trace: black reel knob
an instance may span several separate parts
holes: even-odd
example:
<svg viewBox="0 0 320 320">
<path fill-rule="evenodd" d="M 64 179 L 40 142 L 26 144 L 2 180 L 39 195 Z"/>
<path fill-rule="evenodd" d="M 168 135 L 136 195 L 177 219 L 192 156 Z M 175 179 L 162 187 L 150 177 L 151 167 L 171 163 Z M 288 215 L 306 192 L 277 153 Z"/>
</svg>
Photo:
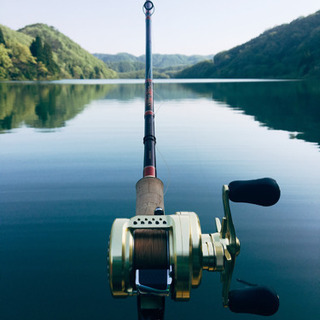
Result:
<svg viewBox="0 0 320 320">
<path fill-rule="evenodd" d="M 270 178 L 261 178 L 263 179 L 251 180 L 234 181 L 229 184 L 229 199 L 234 202 L 242 202 L 260 205 L 263 206 L 271 206 L 278 202 L 280 195 L 280 189 L 277 183 L 274 179 Z"/>
<path fill-rule="evenodd" d="M 259 286 L 255 286 L 242 289 L 233 290 L 229 292 L 229 302 L 228 306 L 231 311 L 237 313 L 247 313 L 266 316 L 270 316 L 274 314 L 278 311 L 279 305 L 279 298 L 276 292 L 272 289 L 267 287 Z"/>
</svg>

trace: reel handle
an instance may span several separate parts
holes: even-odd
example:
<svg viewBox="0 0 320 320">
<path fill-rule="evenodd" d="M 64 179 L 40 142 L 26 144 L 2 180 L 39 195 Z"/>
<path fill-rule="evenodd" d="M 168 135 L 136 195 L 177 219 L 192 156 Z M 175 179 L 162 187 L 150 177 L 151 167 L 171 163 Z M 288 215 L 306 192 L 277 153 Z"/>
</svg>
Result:
<svg viewBox="0 0 320 320">
<path fill-rule="evenodd" d="M 234 181 L 229 184 L 229 199 L 234 202 L 242 202 L 260 205 L 263 206 L 271 206 L 278 202 L 280 195 L 280 189 L 277 183 L 274 179 L 270 178 L 261 178 L 263 179 L 250 180 Z"/>
<path fill-rule="evenodd" d="M 222 291 L 223 305 L 229 307 L 231 311 L 238 313 L 250 313 L 260 315 L 272 315 L 278 310 L 279 304 L 279 298 L 276 293 L 267 287 L 253 286 L 243 289 L 229 291 L 236 258 L 240 251 L 240 243 L 236 236 L 235 228 L 233 222 L 229 204 L 229 200 L 236 202 L 243 202 L 265 206 L 270 206 L 278 202 L 280 195 L 280 189 L 276 181 L 271 178 L 262 178 L 262 179 L 239 181 L 234 181 L 227 185 L 223 185 L 223 200 L 225 217 L 223 218 L 221 227 L 217 223 L 217 230 L 220 234 L 221 242 L 227 241 L 225 253 L 225 268 L 221 275 L 223 286 Z"/>
<path fill-rule="evenodd" d="M 276 313 L 279 307 L 279 298 L 276 292 L 272 289 L 267 287 L 261 286 L 248 287 L 248 288 L 233 290 L 229 292 L 229 301 L 228 306 L 231 311 L 237 313 L 247 313 L 266 316 L 270 316 Z"/>
</svg>

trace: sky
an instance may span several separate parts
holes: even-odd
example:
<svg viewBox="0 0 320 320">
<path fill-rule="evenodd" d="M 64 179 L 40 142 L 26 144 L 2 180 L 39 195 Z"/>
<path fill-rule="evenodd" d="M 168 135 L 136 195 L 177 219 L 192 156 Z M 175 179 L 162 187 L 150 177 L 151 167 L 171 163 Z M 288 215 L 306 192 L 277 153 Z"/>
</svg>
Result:
<svg viewBox="0 0 320 320">
<path fill-rule="evenodd" d="M 299 17 L 308 15 L 320 10 L 320 0 L 219 0 L 211 0 L 204 2 L 200 0 L 154 0 L 155 10 L 152 20 L 152 31 L 153 53 L 191 55 L 195 54 L 206 55 L 215 54 L 241 44 L 261 34 L 266 30 L 278 25 L 290 22 Z M 0 23 L 14 30 L 36 23 L 44 23 L 54 27 L 69 37 L 91 53 L 106 53 L 113 54 L 121 52 L 126 52 L 136 55 L 144 54 L 145 48 L 145 20 L 142 8 L 145 0 L 56 0 L 52 1 L 36 0 L 1 0 L 0 11 Z"/>
</svg>

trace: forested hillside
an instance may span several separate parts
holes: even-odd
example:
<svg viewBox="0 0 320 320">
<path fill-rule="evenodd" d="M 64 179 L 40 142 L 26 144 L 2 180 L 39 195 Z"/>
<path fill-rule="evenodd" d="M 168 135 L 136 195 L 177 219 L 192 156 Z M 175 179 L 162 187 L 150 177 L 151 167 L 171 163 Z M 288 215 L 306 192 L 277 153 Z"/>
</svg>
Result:
<svg viewBox="0 0 320 320">
<path fill-rule="evenodd" d="M 185 78 L 305 78 L 320 77 L 320 10 L 316 13 L 304 18 L 300 18 L 295 20 L 289 24 L 285 24 L 268 30 L 259 36 L 244 44 L 227 51 L 215 55 L 214 60 L 202 62 L 184 70 L 176 75 L 176 77 Z"/>
<path fill-rule="evenodd" d="M 116 72 L 107 68 L 104 63 L 83 49 L 77 44 L 54 28 L 43 24 L 33 24 L 17 31 L 14 31 L 0 24 L 0 79 L 11 80 L 36 80 L 69 78 L 80 79 L 86 78 L 90 79 L 109 78 L 116 78 Z"/>
</svg>

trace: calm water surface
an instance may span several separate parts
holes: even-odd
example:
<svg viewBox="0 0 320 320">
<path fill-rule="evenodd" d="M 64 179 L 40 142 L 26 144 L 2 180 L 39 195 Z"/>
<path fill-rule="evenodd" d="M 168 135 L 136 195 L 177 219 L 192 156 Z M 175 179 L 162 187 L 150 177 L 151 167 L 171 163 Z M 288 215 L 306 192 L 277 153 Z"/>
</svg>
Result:
<svg viewBox="0 0 320 320">
<path fill-rule="evenodd" d="M 68 319 L 136 319 L 136 299 L 115 300 L 111 297 L 107 281 L 106 261 L 107 241 L 113 219 L 120 217 L 132 217 L 135 213 L 135 183 L 142 177 L 143 143 L 144 86 L 140 82 L 120 83 L 74 81 L 51 83 L 0 83 L 0 318 L 5 320 Z M 277 179 L 283 195 L 277 205 L 268 208 L 244 204 L 231 204 L 237 234 L 242 244 L 234 275 L 233 288 L 240 287 L 234 279 L 238 278 L 276 288 L 280 297 L 280 310 L 272 319 L 319 319 L 320 275 L 320 198 L 320 85 L 316 82 L 251 82 L 174 83 L 155 83 L 155 97 L 158 177 L 165 183 L 165 204 L 167 214 L 185 210 L 198 212 L 204 232 L 214 232 L 214 216 L 222 217 L 221 186 L 237 179 L 251 179 L 269 176 Z M 186 303 L 176 303 L 167 299 L 166 319 L 258 319 L 258 316 L 236 315 L 221 307 L 221 286 L 218 273 L 204 273 L 201 286 L 193 290 L 191 300 Z"/>
</svg>

